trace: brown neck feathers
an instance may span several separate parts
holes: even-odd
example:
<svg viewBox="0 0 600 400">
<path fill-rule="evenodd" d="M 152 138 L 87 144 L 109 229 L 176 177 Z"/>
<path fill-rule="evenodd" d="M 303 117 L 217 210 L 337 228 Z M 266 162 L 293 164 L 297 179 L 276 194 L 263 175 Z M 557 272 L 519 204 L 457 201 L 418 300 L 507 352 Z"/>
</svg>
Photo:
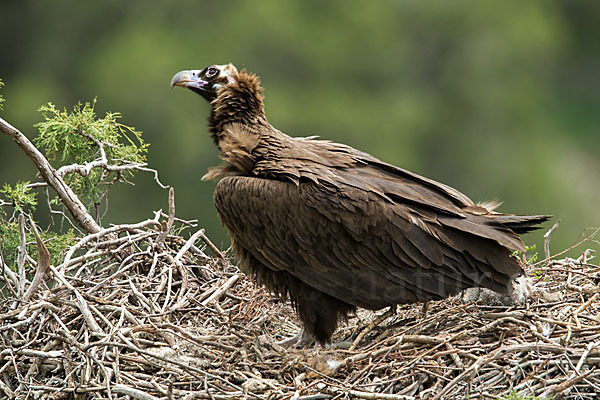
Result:
<svg viewBox="0 0 600 400">
<path fill-rule="evenodd" d="M 253 126 L 268 125 L 265 115 L 263 102 L 264 94 L 259 79 L 256 75 L 249 73 L 243 69 L 236 78 L 236 83 L 227 85 L 220 89 L 215 100 L 212 101 L 212 109 L 209 119 L 210 131 L 214 140 L 218 145 L 219 137 L 225 125 L 236 123 L 249 126 Z"/>
</svg>

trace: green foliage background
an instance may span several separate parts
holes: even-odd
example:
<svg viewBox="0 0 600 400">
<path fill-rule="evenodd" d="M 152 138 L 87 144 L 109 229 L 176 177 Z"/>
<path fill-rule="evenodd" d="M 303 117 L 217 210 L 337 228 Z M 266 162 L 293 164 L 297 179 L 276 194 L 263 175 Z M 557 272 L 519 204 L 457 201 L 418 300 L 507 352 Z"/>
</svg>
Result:
<svg viewBox="0 0 600 400">
<path fill-rule="evenodd" d="M 211 201 L 214 183 L 199 181 L 207 167 L 220 162 L 205 125 L 209 105 L 189 91 L 169 89 L 170 77 L 179 70 L 229 62 L 260 74 L 266 93 L 266 108 L 271 124 L 294 136 L 317 135 L 352 145 L 382 159 L 456 187 L 476 200 L 497 199 L 505 201 L 500 211 L 553 214 L 564 222 L 553 237 L 553 249 L 567 247 L 584 227 L 600 225 L 600 40 L 600 3 L 579 1 L 397 1 L 181 1 L 148 3 L 139 0 L 94 2 L 25 0 L 0 3 L 0 76 L 5 84 L 2 116 L 33 138 L 34 124 L 42 119 L 36 109 L 49 102 L 68 109 L 97 97 L 96 114 L 119 110 L 125 123 L 144 132 L 150 166 L 159 170 L 162 181 L 175 187 L 178 217 L 198 218 L 212 240 L 227 242 Z M 149 175 L 136 177 L 136 186 L 115 187 L 108 214 L 102 224 L 140 221 L 150 216 L 153 209 L 167 208 L 167 193 L 158 189 Z M 30 180 L 35 171 L 31 163 L 6 136 L 0 134 L 0 183 Z M 540 243 L 539 233 L 525 240 Z M 44 218 L 41 205 L 36 219 Z"/>
</svg>

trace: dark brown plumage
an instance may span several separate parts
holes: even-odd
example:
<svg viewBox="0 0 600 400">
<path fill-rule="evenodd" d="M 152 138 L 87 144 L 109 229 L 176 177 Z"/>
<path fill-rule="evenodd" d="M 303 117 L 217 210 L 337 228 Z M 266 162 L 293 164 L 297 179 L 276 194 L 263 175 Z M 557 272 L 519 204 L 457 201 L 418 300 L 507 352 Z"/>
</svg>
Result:
<svg viewBox="0 0 600 400">
<path fill-rule="evenodd" d="M 281 297 L 291 299 L 304 325 L 303 340 L 314 338 L 321 343 L 329 341 L 339 321 L 357 307 L 377 309 L 396 304 L 441 299 L 470 287 L 484 287 L 499 292 L 509 292 L 512 279 L 522 271 L 518 263 L 511 255 L 512 250 L 525 250 L 518 234 L 532 230 L 549 216 L 519 216 L 496 213 L 492 208 L 476 204 L 463 194 L 450 187 L 386 163 L 346 145 L 310 138 L 293 138 L 272 127 L 266 119 L 263 104 L 263 91 L 256 76 L 243 70 L 239 72 L 230 64 L 193 71 L 183 71 L 174 76 L 171 84 L 192 89 L 211 102 L 210 129 L 225 164 L 209 170 L 205 178 L 220 179 L 214 192 L 214 201 L 221 219 L 230 232 L 233 249 L 242 266 L 263 285 Z"/>
</svg>

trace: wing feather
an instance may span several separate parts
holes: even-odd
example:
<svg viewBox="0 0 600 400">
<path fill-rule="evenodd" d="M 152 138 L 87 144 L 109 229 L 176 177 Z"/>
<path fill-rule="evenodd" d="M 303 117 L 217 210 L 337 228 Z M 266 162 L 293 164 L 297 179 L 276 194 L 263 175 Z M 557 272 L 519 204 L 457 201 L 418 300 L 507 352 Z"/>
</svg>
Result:
<svg viewBox="0 0 600 400">
<path fill-rule="evenodd" d="M 406 194 L 407 190 L 390 190 L 393 182 L 387 178 L 376 182 L 370 179 L 377 171 L 358 174 L 349 180 L 346 172 L 336 174 L 336 186 L 306 182 L 298 184 L 285 180 L 276 180 L 253 177 L 226 177 L 219 182 L 215 191 L 215 205 L 235 244 L 273 271 L 284 270 L 311 286 L 352 305 L 375 309 L 393 304 L 442 298 L 468 287 L 479 285 L 505 291 L 511 277 L 520 271 L 519 265 L 508 257 L 510 253 L 504 246 L 508 243 L 501 235 L 488 233 L 492 228 L 465 227 L 450 221 L 465 221 L 459 208 L 449 201 L 445 205 L 439 192 L 430 196 L 427 190 L 412 190 L 410 203 L 417 201 L 424 210 L 417 212 L 404 202 L 392 201 L 387 191 Z M 421 201 L 414 197 L 414 193 L 420 193 Z"/>
</svg>

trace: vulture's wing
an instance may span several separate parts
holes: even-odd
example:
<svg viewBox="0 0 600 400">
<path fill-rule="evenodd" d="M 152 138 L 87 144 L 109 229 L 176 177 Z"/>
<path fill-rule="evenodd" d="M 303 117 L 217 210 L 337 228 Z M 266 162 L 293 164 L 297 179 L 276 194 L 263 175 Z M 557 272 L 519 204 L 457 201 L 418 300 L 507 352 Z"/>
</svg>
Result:
<svg viewBox="0 0 600 400">
<path fill-rule="evenodd" d="M 459 193 L 447 193 L 450 189 L 406 172 L 385 164 L 366 161 L 350 168 L 326 168 L 328 175 L 317 182 L 324 172 L 318 172 L 313 179 L 300 171 L 301 180 L 297 183 L 284 180 L 237 176 L 222 179 L 215 189 L 215 203 L 223 221 L 230 231 L 234 244 L 266 267 L 275 271 L 284 270 L 317 289 L 350 304 L 375 309 L 394 304 L 443 298 L 468 287 L 483 286 L 498 291 L 506 291 L 510 281 L 521 269 L 511 256 L 509 248 L 520 248 L 522 244 L 516 234 L 489 216 L 472 214 L 464 209 L 472 206 L 472 202 Z"/>
</svg>

